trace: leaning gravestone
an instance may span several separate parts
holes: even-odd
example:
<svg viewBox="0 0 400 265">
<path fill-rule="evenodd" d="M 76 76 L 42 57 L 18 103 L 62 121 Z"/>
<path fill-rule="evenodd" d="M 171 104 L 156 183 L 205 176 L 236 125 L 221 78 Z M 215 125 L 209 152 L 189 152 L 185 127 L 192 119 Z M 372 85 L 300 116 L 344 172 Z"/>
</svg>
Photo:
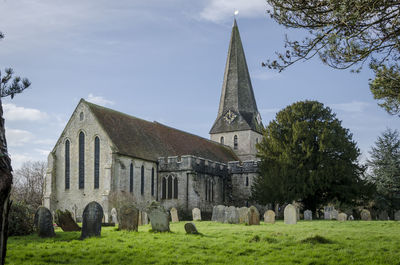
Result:
<svg viewBox="0 0 400 265">
<path fill-rule="evenodd" d="M 192 215 L 193 221 L 201 221 L 201 212 L 199 208 L 195 208 L 193 209 L 192 210 Z"/>
<path fill-rule="evenodd" d="M 345 213 L 341 213 L 339 214 L 338 215 L 337 220 L 342 222 L 347 220 L 347 214 Z"/>
<path fill-rule="evenodd" d="M 259 225 L 260 223 L 260 215 L 258 210 L 255 206 L 251 206 L 249 209 L 249 225 Z"/>
<path fill-rule="evenodd" d="M 244 223 L 248 224 L 249 222 L 249 208 L 245 207 L 242 207 L 237 209 L 238 210 L 239 218 L 239 223 Z"/>
<path fill-rule="evenodd" d="M 233 206 L 228 206 L 230 207 L 226 207 L 225 210 L 224 223 L 234 224 L 238 224 L 239 222 L 239 217 L 238 210 Z"/>
<path fill-rule="evenodd" d="M 296 224 L 297 222 L 297 212 L 296 207 L 291 204 L 289 204 L 285 207 L 284 212 L 284 223 L 287 224 Z"/>
<path fill-rule="evenodd" d="M 138 231 L 139 215 L 139 210 L 133 205 L 122 205 L 124 206 L 120 207 L 118 211 L 119 221 L 118 229 L 121 230 Z"/>
<path fill-rule="evenodd" d="M 365 209 L 363 209 L 360 214 L 361 218 L 361 220 L 366 221 L 371 221 L 371 215 L 369 210 Z"/>
<path fill-rule="evenodd" d="M 53 224 L 53 220 L 52 215 L 49 209 L 45 208 L 47 207 L 40 206 L 37 210 L 34 217 L 34 224 L 37 229 L 39 237 L 54 237 L 55 235 Z"/>
<path fill-rule="evenodd" d="M 71 214 L 72 213 L 67 210 L 64 212 L 60 210 L 58 208 L 55 213 L 56 219 L 55 217 L 56 223 L 64 232 L 77 231 L 81 231 L 81 229 L 74 220 Z"/>
<path fill-rule="evenodd" d="M 310 210 L 305 210 L 304 213 L 304 220 L 306 220 L 311 221 L 312 219 L 312 211 Z"/>
<path fill-rule="evenodd" d="M 171 208 L 170 213 L 171 217 L 171 221 L 174 222 L 179 222 L 178 212 L 176 208 L 172 207 L 174 208 Z"/>
<path fill-rule="evenodd" d="M 399 210 L 395 212 L 394 216 L 394 220 L 399 221 L 400 221 L 400 210 Z"/>
<path fill-rule="evenodd" d="M 187 234 L 199 234 L 199 233 L 196 228 L 194 223 L 186 223 L 184 227 Z"/>
<path fill-rule="evenodd" d="M 84 209 L 82 217 L 82 228 L 81 239 L 84 239 L 88 237 L 96 236 L 100 236 L 101 234 L 101 227 L 103 215 L 103 210 L 102 206 L 98 203 L 94 201 L 93 201 L 86 205 Z"/>
<path fill-rule="evenodd" d="M 331 219 L 338 220 L 338 214 L 339 214 L 337 210 L 333 209 L 335 210 L 332 210 L 331 215 Z"/>
<path fill-rule="evenodd" d="M 117 211 L 116 208 L 112 208 L 111 210 L 112 222 L 113 223 L 117 225 L 118 223 Z"/>
<path fill-rule="evenodd" d="M 274 224 L 275 222 L 275 216 L 276 216 L 274 211 L 270 210 L 267 210 L 264 214 L 264 221 L 265 223 L 269 223 Z"/>
<path fill-rule="evenodd" d="M 167 210 L 157 202 L 153 201 L 148 208 L 147 211 L 151 223 L 152 229 L 155 232 L 168 232 L 170 231 L 169 222 L 169 216 Z"/>
<path fill-rule="evenodd" d="M 212 217 L 212 221 L 220 222 L 222 223 L 224 222 L 225 214 L 225 206 L 221 205 L 217 205 L 219 206 L 214 206 L 213 211 Z"/>
</svg>

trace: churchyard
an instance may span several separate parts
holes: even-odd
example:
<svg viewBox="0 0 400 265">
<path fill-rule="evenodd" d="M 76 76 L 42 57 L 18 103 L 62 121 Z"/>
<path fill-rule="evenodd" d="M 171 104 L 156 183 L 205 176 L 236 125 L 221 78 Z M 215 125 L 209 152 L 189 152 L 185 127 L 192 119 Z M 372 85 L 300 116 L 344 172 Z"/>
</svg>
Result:
<svg viewBox="0 0 400 265">
<path fill-rule="evenodd" d="M 139 226 L 138 232 L 118 231 L 116 227 L 102 227 L 101 236 L 79 240 L 82 232 L 64 232 L 59 228 L 55 228 L 56 236 L 52 238 L 40 238 L 37 234 L 9 238 L 6 264 L 13 264 L 399 264 L 400 258 L 400 221 L 352 221 L 340 222 L 335 220 L 329 221 L 324 220 L 300 221 L 293 225 L 288 225 L 278 219 L 274 224 L 265 223 L 261 220 L 260 225 L 230 224 L 208 221 L 194 221 L 196 226 L 201 235 L 187 235 L 184 228 L 185 221 L 170 223 L 170 232 L 157 233 L 151 232 L 151 224 Z"/>
</svg>

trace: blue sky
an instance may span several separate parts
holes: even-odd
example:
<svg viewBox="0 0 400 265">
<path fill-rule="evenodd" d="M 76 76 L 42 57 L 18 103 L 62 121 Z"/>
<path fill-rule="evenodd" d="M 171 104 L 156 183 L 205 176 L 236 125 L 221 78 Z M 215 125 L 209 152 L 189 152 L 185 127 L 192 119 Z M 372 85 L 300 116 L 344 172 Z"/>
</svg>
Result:
<svg viewBox="0 0 400 265">
<path fill-rule="evenodd" d="M 155 121 L 208 138 L 208 132 L 216 118 L 220 95 L 234 10 L 239 9 L 238 23 L 259 110 L 265 126 L 274 118 L 277 111 L 294 102 L 307 99 L 317 100 L 332 108 L 345 127 L 350 129 L 363 154 L 361 159 L 365 160 L 371 146 L 385 128 L 400 129 L 399 119 L 384 112 L 373 99 L 368 87 L 368 79 L 373 76 L 367 66 L 360 75 L 332 69 L 324 65 L 317 59 L 298 63 L 281 73 L 261 67 L 261 62 L 269 58 L 275 58 L 275 52 L 283 50 L 284 33 L 288 33 L 291 38 L 301 38 L 302 33 L 279 26 L 266 15 L 267 6 L 263 0 L 200 0 L 196 1 L 178 0 L 117 1 L 95 0 L 0 0 L 0 29 L 7 36 L 0 44 L 0 68 L 12 67 L 18 75 L 29 78 L 32 83 L 32 87 L 12 100 L 8 98 L 3 100 L 6 123 L 6 133 L 13 165 L 16 169 L 26 160 L 45 160 L 56 142 L 80 98 L 151 121 Z"/>
</svg>

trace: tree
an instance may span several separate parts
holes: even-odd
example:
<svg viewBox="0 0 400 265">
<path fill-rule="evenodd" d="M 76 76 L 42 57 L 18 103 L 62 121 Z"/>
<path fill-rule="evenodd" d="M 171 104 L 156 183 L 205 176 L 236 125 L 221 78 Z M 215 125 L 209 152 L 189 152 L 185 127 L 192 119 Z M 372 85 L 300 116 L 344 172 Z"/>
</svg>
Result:
<svg viewBox="0 0 400 265">
<path fill-rule="evenodd" d="M 12 172 L 11 161 L 8 153 L 6 139 L 1 98 L 9 96 L 13 98 L 15 94 L 20 93 L 31 85 L 28 79 L 22 79 L 18 76 L 13 78 L 13 70 L 10 68 L 6 68 L 3 76 L 0 70 L 0 261 L 3 265 L 5 261 L 7 240 L 8 236 L 8 215 L 11 204 L 10 195 L 12 184 Z M 4 36 L 0 31 L 0 40 L 4 38 Z"/>
<path fill-rule="evenodd" d="M 398 131 L 387 129 L 376 141 L 370 152 L 371 158 L 368 160 L 369 172 L 366 176 L 368 181 L 376 186 L 376 203 L 378 208 L 387 210 L 400 209 L 400 136 Z"/>
<path fill-rule="evenodd" d="M 263 65 L 281 71 L 299 60 L 307 60 L 318 55 L 323 63 L 337 69 L 353 68 L 356 72 L 360 71 L 363 65 L 370 59 L 370 68 L 375 72 L 375 79 L 370 82 L 370 87 L 375 99 L 381 100 L 380 106 L 384 108 L 390 114 L 400 114 L 400 69 L 397 62 L 400 57 L 400 47 L 399 43 L 400 29 L 399 17 L 400 13 L 400 5 L 399 1 L 390 0 L 386 1 L 370 0 L 311 0 L 307 1 L 301 0 L 266 0 L 272 8 L 269 12 L 272 18 L 277 22 L 287 27 L 307 30 L 308 34 L 302 41 L 290 40 L 286 37 L 285 46 L 286 51 L 278 54 L 278 60 L 267 60 Z"/>
<path fill-rule="evenodd" d="M 340 122 L 331 111 L 331 109 L 316 101 L 301 101 L 293 104 L 278 112 L 275 119 L 271 121 L 264 131 L 262 141 L 257 145 L 258 155 L 261 160 L 259 168 L 260 172 L 252 187 L 252 193 L 253 199 L 261 204 L 276 203 L 288 203 L 294 201 L 302 202 L 306 208 L 314 211 L 320 206 L 335 199 L 344 203 L 349 203 L 356 199 L 360 193 L 363 182 L 360 178 L 363 168 L 359 166 L 357 162 L 360 152 L 355 143 L 349 130 L 342 127 Z"/>
<path fill-rule="evenodd" d="M 21 168 L 16 170 L 14 176 L 14 183 L 11 195 L 12 200 L 14 200 L 26 205 L 28 205 L 35 209 L 42 205 L 43 193 L 45 176 L 47 165 L 46 167 L 46 162 L 42 161 L 29 161 L 22 164 Z"/>
</svg>

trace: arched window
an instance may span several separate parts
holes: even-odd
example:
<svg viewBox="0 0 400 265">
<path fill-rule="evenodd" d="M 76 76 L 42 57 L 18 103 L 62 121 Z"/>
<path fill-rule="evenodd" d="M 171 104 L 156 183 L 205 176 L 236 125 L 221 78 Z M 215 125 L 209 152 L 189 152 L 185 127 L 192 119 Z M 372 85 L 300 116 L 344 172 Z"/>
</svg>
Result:
<svg viewBox="0 0 400 265">
<path fill-rule="evenodd" d="M 211 191 L 211 200 L 213 203 L 214 199 L 214 183 L 212 180 Z"/>
<path fill-rule="evenodd" d="M 208 197 L 209 201 L 212 201 L 212 180 L 210 179 L 208 179 L 209 184 L 208 185 Z"/>
<path fill-rule="evenodd" d="M 236 134 L 234 137 L 234 150 L 237 150 L 238 148 L 238 138 Z"/>
<path fill-rule="evenodd" d="M 168 199 L 172 199 L 172 176 L 169 176 L 168 179 Z"/>
<path fill-rule="evenodd" d="M 141 171 L 141 195 L 145 194 L 144 193 L 144 167 L 142 164 Z"/>
<path fill-rule="evenodd" d="M 249 179 L 247 175 L 246 178 L 246 186 L 249 186 Z"/>
<path fill-rule="evenodd" d="M 154 168 L 152 168 L 151 177 L 151 196 L 154 196 Z"/>
<path fill-rule="evenodd" d="M 205 200 L 208 201 L 208 178 L 205 182 Z"/>
<path fill-rule="evenodd" d="M 175 177 L 174 182 L 174 199 L 178 199 L 178 179 L 179 178 Z"/>
<path fill-rule="evenodd" d="M 130 171 L 129 175 L 130 173 L 129 177 L 130 175 L 129 182 L 129 190 L 132 194 L 133 190 L 134 178 L 134 167 L 132 162 L 130 165 Z"/>
<path fill-rule="evenodd" d="M 85 156 L 84 152 L 85 142 L 85 136 L 83 132 L 80 132 L 79 135 L 79 164 L 79 189 L 84 189 L 84 185 L 85 169 Z"/>
<path fill-rule="evenodd" d="M 221 136 L 220 141 L 221 144 L 224 144 L 224 138 L 225 137 Z"/>
<path fill-rule="evenodd" d="M 66 140 L 65 145 L 65 189 L 69 189 L 70 187 L 70 141 L 68 140 Z"/>
<path fill-rule="evenodd" d="M 167 194 L 166 190 L 167 192 L 166 185 L 167 187 L 166 182 L 167 182 L 165 177 L 163 177 L 162 180 L 162 199 L 166 199 L 166 192 Z"/>
<path fill-rule="evenodd" d="M 100 155 L 100 142 L 99 137 L 95 137 L 94 155 L 94 188 L 97 189 L 99 188 L 99 175 Z"/>
</svg>

